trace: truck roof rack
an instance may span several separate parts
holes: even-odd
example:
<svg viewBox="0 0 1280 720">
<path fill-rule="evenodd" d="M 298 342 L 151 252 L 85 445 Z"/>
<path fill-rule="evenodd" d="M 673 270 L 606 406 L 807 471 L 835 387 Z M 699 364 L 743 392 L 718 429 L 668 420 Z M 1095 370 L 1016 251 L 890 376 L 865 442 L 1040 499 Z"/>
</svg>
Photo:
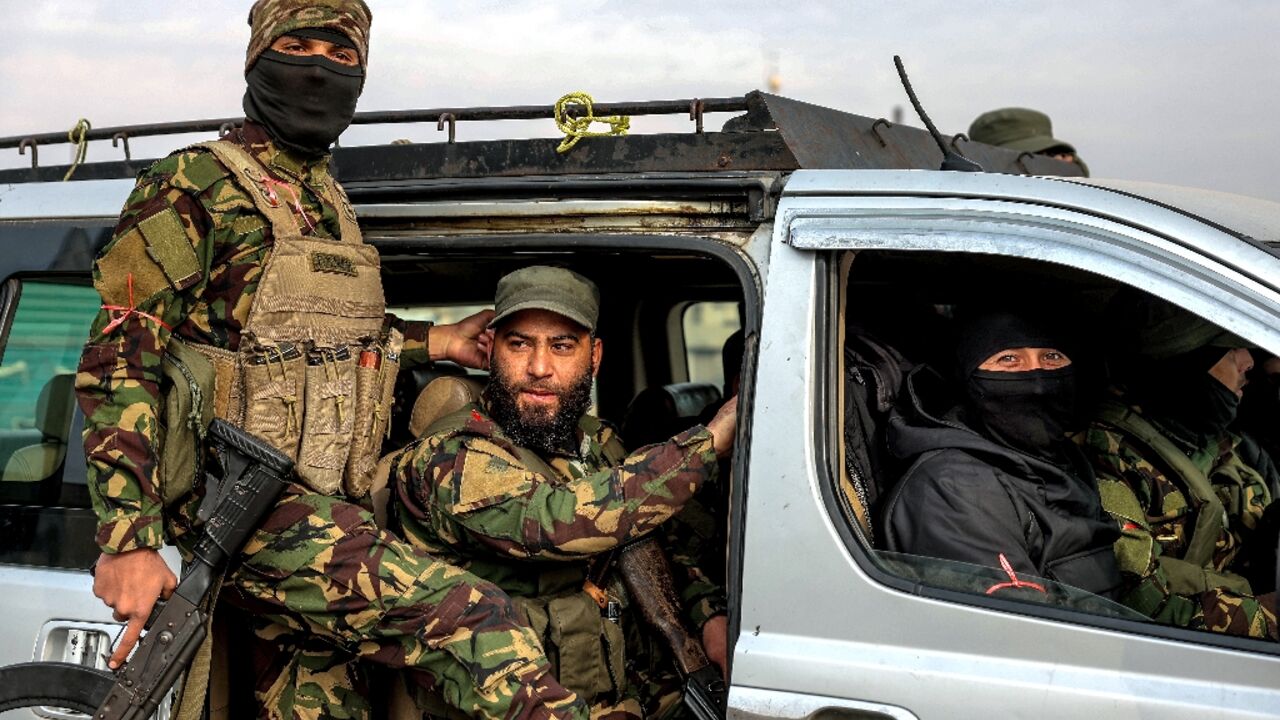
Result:
<svg viewBox="0 0 1280 720">
<path fill-rule="evenodd" d="M 693 132 L 589 138 L 566 153 L 556 153 L 557 138 L 456 142 L 456 123 L 482 121 L 554 118 L 553 106 L 524 106 L 447 108 L 356 113 L 353 125 L 436 123 L 439 130 L 449 129 L 448 139 L 442 142 L 337 147 L 332 155 L 336 175 L 343 183 L 375 183 L 420 180 L 631 173 L 711 173 L 729 171 L 788 171 L 805 168 L 842 169 L 938 169 L 943 155 L 925 130 L 755 91 L 740 97 L 593 104 L 596 115 L 664 115 L 689 113 Z M 125 160 L 80 164 L 72 180 L 131 178 L 152 161 L 133 159 L 128 148 L 129 138 L 203 132 L 228 133 L 242 118 L 215 119 L 110 127 L 86 131 L 85 141 L 110 139 L 124 144 Z M 1078 165 L 977 143 L 958 133 L 949 141 L 952 148 L 990 172 L 1079 176 Z M 42 133 L 0 138 L 0 147 L 31 151 L 32 167 L 0 170 L 0 183 L 61 181 L 70 166 L 39 166 L 38 146 L 71 142 L 66 133 Z M 703 130 L 704 113 L 743 113 L 728 120 L 718 133 Z"/>
</svg>

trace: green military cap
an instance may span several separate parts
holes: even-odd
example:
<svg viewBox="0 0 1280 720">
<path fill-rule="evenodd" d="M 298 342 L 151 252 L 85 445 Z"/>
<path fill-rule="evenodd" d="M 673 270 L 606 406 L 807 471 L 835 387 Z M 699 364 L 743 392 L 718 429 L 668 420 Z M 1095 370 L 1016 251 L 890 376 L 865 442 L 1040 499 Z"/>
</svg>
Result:
<svg viewBox="0 0 1280 720">
<path fill-rule="evenodd" d="M 1054 154 L 1047 151 L 1076 152 L 1072 145 L 1053 137 L 1050 118 L 1044 113 L 1032 109 L 1012 107 L 989 111 L 977 117 L 970 126 L 968 135 L 971 140 L 1023 152 Z"/>
<path fill-rule="evenodd" d="M 497 285 L 495 304 L 496 315 L 488 326 L 494 327 L 505 318 L 523 310 L 538 309 L 546 310 L 563 316 L 594 332 L 599 315 L 600 291 L 592 281 L 577 273 L 566 269 L 547 266 L 530 266 L 513 272 L 500 279 Z"/>
<path fill-rule="evenodd" d="M 1135 291 L 1127 291 L 1119 294 L 1111 303 L 1118 315 L 1119 326 L 1130 334 L 1128 340 L 1132 350 L 1137 356 L 1152 360 L 1162 360 L 1178 356 L 1206 347 L 1218 347 L 1224 350 L 1251 347 L 1251 343 L 1201 317 L 1161 299 Z"/>
<path fill-rule="evenodd" d="M 349 38 L 360 59 L 361 66 L 367 65 L 371 11 L 363 0 L 257 0 L 251 8 L 249 16 L 251 35 L 246 58 L 245 70 L 246 74 L 256 61 L 279 37 L 305 30 L 329 30 Z"/>
</svg>

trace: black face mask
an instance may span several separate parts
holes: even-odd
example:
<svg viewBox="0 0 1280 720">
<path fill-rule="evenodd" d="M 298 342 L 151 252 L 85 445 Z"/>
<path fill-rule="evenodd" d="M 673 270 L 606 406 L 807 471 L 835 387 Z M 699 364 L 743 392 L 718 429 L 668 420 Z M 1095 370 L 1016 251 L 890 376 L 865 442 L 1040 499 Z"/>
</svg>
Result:
<svg viewBox="0 0 1280 720">
<path fill-rule="evenodd" d="M 976 370 L 971 373 L 967 385 L 969 408 L 990 438 L 1008 447 L 1044 459 L 1054 459 L 1067 431 L 1074 427 L 1077 417 L 1077 393 L 1073 368 L 1017 372 L 1004 372 Z"/>
<path fill-rule="evenodd" d="M 269 50 L 261 55 L 246 76 L 247 88 L 242 105 L 248 118 L 265 126 L 275 140 L 288 147 L 312 155 L 323 155 L 351 123 L 364 81 L 363 68 L 345 66 L 321 56 L 297 56 Z"/>
<path fill-rule="evenodd" d="M 1239 397 L 1221 382 L 1205 371 L 1186 382 L 1182 388 L 1172 389 L 1159 407 L 1174 420 L 1192 432 L 1208 437 L 1220 435 L 1236 420 L 1240 402 Z"/>
<path fill-rule="evenodd" d="M 1205 347 L 1152 365 L 1144 369 L 1133 385 L 1141 404 L 1159 416 L 1166 418 L 1190 434 L 1185 440 L 1197 442 L 1223 433 L 1236 418 L 1241 400 L 1236 394 L 1208 372 L 1228 351 L 1218 347 Z"/>
</svg>

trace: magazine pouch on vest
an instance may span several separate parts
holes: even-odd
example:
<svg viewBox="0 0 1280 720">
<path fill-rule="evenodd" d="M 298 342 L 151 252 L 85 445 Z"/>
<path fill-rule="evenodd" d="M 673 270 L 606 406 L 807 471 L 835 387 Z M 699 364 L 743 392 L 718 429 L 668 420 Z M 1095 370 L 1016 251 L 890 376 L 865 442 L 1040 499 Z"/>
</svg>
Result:
<svg viewBox="0 0 1280 720">
<path fill-rule="evenodd" d="M 356 394 L 355 422 L 351 447 L 346 467 L 345 491 L 348 496 L 360 498 L 369 493 L 376 465 L 380 457 L 383 442 L 389 432 L 389 416 L 393 401 L 394 386 L 400 363 L 400 354 L 403 347 L 403 334 L 392 327 L 382 341 L 365 345 L 361 350 L 354 370 Z"/>
<path fill-rule="evenodd" d="M 158 429 L 158 444 L 159 452 L 157 474 L 160 495 L 165 506 L 169 507 L 189 495 L 202 479 L 204 436 L 214 417 L 214 368 L 205 357 L 177 338 L 171 338 L 162 361 L 162 375 L 160 387 L 161 401 Z"/>
<path fill-rule="evenodd" d="M 308 191 L 286 176 L 276 177 L 242 147 L 226 140 L 197 145 L 213 153 L 231 172 L 237 183 L 272 227 L 272 245 L 255 290 L 237 354 L 198 348 L 213 361 L 218 383 L 230 386 L 216 388 L 219 416 L 263 438 L 295 462 L 298 479 L 317 493 L 358 497 L 366 495 L 390 409 L 390 389 L 398 366 L 399 342 L 383 333 L 385 307 L 377 249 L 364 243 L 347 197 L 327 173 L 308 188 L 336 209 L 341 234 L 339 240 L 302 234 L 302 223 L 288 199 Z"/>
<path fill-rule="evenodd" d="M 620 696 L 625 670 L 624 635 L 620 625 L 607 619 L 594 599 L 582 589 L 586 576 L 585 565 L 575 562 L 571 568 L 540 567 L 539 595 L 534 597 L 512 597 L 517 611 L 542 640 L 555 675 L 561 684 L 592 704 L 602 701 L 616 701 Z"/>
</svg>

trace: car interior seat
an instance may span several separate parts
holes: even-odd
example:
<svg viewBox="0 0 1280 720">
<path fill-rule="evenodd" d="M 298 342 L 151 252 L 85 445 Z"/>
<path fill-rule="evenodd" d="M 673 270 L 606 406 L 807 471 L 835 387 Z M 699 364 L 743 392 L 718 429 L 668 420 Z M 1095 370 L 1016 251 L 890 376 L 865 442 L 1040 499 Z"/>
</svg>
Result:
<svg viewBox="0 0 1280 720">
<path fill-rule="evenodd" d="M 436 378 L 426 385 L 418 395 L 408 416 L 407 429 L 413 439 L 420 438 L 436 421 L 465 407 L 469 404 L 479 401 L 485 380 L 480 376 L 445 375 Z M 399 452 L 399 448 L 382 457 L 376 467 L 370 490 L 370 497 L 376 521 L 380 527 L 387 527 L 387 508 L 390 496 L 389 477 L 392 462 Z"/>
<path fill-rule="evenodd" d="M 74 391 L 74 374 L 55 374 L 43 387 L 39 395 L 35 413 L 35 425 L 41 436 L 40 443 L 19 448 L 11 455 L 0 478 L 6 483 L 38 483 L 54 476 L 64 461 L 68 445 L 68 431 L 76 405 Z"/>
<path fill-rule="evenodd" d="M 393 392 L 393 403 L 389 438 L 384 448 L 400 448 L 417 438 L 410 429 L 411 408 L 428 385 L 437 378 L 445 376 L 464 376 L 468 373 L 464 368 L 451 362 L 442 361 L 407 368 L 398 373 Z"/>
<path fill-rule="evenodd" d="M 629 448 L 637 448 L 666 440 L 697 424 L 704 410 L 721 399 L 721 391 L 714 384 L 687 382 L 646 388 L 637 395 L 628 406 L 621 429 L 621 438 Z"/>
</svg>

